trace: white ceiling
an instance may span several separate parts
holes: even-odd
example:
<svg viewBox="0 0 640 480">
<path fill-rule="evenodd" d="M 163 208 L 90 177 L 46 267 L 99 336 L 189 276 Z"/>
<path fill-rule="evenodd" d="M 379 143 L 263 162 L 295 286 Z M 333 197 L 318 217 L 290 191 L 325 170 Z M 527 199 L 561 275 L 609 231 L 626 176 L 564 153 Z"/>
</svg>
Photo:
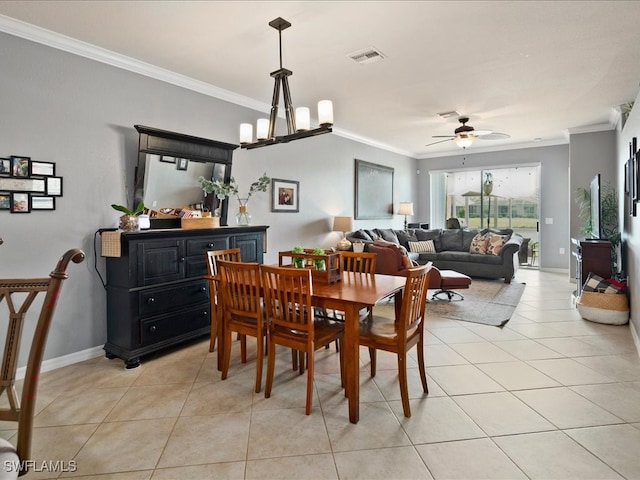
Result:
<svg viewBox="0 0 640 480">
<path fill-rule="evenodd" d="M 0 18 L 0 30 L 42 41 L 43 33 L 31 24 L 216 87 L 211 90 L 250 106 L 268 109 L 274 84 L 269 74 L 278 68 L 278 33 L 267 24 L 279 15 L 293 24 L 283 32 L 283 66 L 293 71 L 290 83 L 294 106 L 312 106 L 322 98 L 334 100 L 335 132 L 420 158 L 460 153 L 453 141 L 427 147 L 434 135 L 449 135 L 459 125 L 456 118 L 442 119 L 437 113 L 451 111 L 470 116 L 473 127 L 510 134 L 509 140 L 477 140 L 468 150 L 480 151 L 535 145 L 566 143 L 568 129 L 601 130 L 615 121 L 615 108 L 637 98 L 640 79 L 640 1 L 628 1 L 218 1 L 0 1 Z M 356 64 L 347 54 L 369 47 L 376 47 L 386 58 L 371 64 Z M 150 75 L 161 70 L 145 66 Z M 67 49 L 78 42 L 63 41 Z M 46 32 L 44 43 L 55 37 Z"/>
</svg>

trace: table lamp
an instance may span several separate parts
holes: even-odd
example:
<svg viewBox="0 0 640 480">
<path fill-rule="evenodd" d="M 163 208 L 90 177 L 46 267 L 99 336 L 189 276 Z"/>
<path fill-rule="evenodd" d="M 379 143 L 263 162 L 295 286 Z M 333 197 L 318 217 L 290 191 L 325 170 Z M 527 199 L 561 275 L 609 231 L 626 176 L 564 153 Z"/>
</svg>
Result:
<svg viewBox="0 0 640 480">
<path fill-rule="evenodd" d="M 343 238 L 337 243 L 336 249 L 345 251 L 350 250 L 351 246 L 351 242 L 346 239 L 346 232 L 353 230 L 353 221 L 352 217 L 346 216 L 338 216 L 334 218 L 333 227 L 333 231 L 339 231 L 343 233 Z"/>
<path fill-rule="evenodd" d="M 404 215 L 404 229 L 406 232 L 407 228 L 407 217 L 408 215 L 412 215 L 414 214 L 413 209 L 413 203 L 411 202 L 400 202 L 399 205 L 398 209 L 397 214 L 402 215 Z"/>
</svg>

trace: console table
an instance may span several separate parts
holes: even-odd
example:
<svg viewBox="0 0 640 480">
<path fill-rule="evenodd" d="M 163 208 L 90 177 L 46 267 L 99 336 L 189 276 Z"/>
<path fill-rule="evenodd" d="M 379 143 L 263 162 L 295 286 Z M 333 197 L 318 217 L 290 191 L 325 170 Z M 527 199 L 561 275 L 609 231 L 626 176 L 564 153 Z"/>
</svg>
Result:
<svg viewBox="0 0 640 480">
<path fill-rule="evenodd" d="M 572 238 L 572 242 L 576 249 L 572 253 L 576 259 L 576 299 L 581 293 L 583 284 L 590 272 L 605 278 L 611 278 L 611 245 L 609 240 L 589 240 Z"/>
<path fill-rule="evenodd" d="M 239 247 L 243 261 L 262 263 L 266 245 L 266 226 L 248 226 L 244 227 L 223 227 L 212 229 L 167 229 L 120 233 L 119 257 L 107 257 L 107 340 L 104 349 L 108 358 L 122 358 L 128 369 L 139 366 L 141 356 L 210 333 L 210 306 L 208 281 L 204 277 L 207 273 L 206 251 Z"/>
</svg>

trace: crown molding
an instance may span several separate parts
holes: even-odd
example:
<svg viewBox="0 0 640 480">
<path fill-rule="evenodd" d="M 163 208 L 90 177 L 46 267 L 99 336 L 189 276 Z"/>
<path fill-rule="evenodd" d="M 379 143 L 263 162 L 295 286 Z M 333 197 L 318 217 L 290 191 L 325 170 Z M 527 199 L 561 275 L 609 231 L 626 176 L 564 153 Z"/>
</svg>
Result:
<svg viewBox="0 0 640 480">
<path fill-rule="evenodd" d="M 580 127 L 574 127 L 567 129 L 568 134 L 570 135 L 588 133 L 592 133 L 613 130 L 615 129 L 615 124 L 607 123 L 597 124 L 584 126 Z"/>
<path fill-rule="evenodd" d="M 212 85 L 153 65 L 49 30 L 0 14 L 0 31 L 18 37 L 115 67 L 158 80 L 263 113 L 270 113 L 271 105 Z M 339 136 L 391 152 L 415 158 L 416 154 L 334 127 L 333 133 Z M 281 111 L 279 117 L 285 118 Z"/>
<path fill-rule="evenodd" d="M 453 151 L 433 153 L 434 154 L 425 154 L 415 157 L 419 160 L 446 157 L 465 155 L 470 155 L 503 151 L 545 147 L 551 146 L 564 145 L 569 143 L 568 138 L 566 139 L 559 139 L 544 141 L 531 142 L 515 144 L 509 144 L 492 147 L 482 148 L 476 148 L 474 142 L 474 146 L 461 151 L 459 148 Z"/>
</svg>

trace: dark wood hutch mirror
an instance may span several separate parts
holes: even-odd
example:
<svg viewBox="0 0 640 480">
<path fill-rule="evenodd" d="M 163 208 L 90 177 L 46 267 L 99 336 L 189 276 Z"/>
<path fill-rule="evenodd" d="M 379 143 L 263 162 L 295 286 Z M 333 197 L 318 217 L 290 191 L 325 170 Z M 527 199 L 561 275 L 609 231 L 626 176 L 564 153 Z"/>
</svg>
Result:
<svg viewBox="0 0 640 480">
<path fill-rule="evenodd" d="M 139 134 L 138 161 L 135 174 L 134 197 L 133 209 L 141 200 L 151 211 L 159 211 L 164 208 L 176 208 L 200 205 L 212 212 L 215 208 L 215 195 L 205 197 L 198 181 L 200 176 L 210 179 L 218 179 L 228 182 L 231 177 L 232 159 L 233 151 L 237 145 L 192 136 L 139 125 L 134 125 Z M 180 218 L 155 218 L 151 217 L 151 228 L 180 228 Z M 223 201 L 220 224 L 227 225 L 228 198 Z"/>
</svg>

